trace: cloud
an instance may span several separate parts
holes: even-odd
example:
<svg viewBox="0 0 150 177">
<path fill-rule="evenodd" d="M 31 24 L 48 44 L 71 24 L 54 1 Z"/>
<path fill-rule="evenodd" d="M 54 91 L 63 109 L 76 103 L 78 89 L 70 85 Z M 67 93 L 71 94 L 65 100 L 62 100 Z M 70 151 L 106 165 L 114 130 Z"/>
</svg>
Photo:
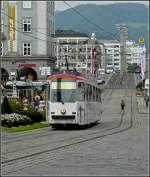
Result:
<svg viewBox="0 0 150 177">
<path fill-rule="evenodd" d="M 103 5 L 107 4 L 122 3 L 138 3 L 146 5 L 149 5 L 149 1 L 67 1 L 67 3 L 68 3 L 73 7 L 74 7 L 81 4 L 92 4 Z M 55 10 L 61 10 L 59 11 L 64 10 L 65 10 L 69 8 L 63 1 L 55 1 Z"/>
</svg>

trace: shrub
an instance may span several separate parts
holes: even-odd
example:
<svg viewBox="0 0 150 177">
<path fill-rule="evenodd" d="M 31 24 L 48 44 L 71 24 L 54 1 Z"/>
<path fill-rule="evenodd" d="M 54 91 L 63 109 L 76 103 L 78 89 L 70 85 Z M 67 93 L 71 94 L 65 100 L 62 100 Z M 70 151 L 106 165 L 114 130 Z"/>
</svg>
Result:
<svg viewBox="0 0 150 177">
<path fill-rule="evenodd" d="M 7 120 L 6 122 L 6 126 L 10 128 L 14 125 L 13 124 L 11 120 Z"/>
<path fill-rule="evenodd" d="M 28 124 L 31 125 L 33 124 L 33 120 L 32 122 L 31 118 L 27 118 Z"/>
<path fill-rule="evenodd" d="M 11 114 L 13 112 L 9 102 L 8 101 L 7 97 L 5 96 L 1 106 L 1 113 L 4 114 L 4 113 Z"/>
<path fill-rule="evenodd" d="M 1 121 L 1 125 L 4 126 L 8 125 L 7 124 L 7 119 L 2 119 Z"/>
<path fill-rule="evenodd" d="M 14 101 L 10 101 L 11 109 L 12 107 L 12 112 L 21 115 L 19 116 L 25 115 L 31 119 L 29 120 L 30 119 L 23 120 L 19 119 L 20 122 L 19 125 L 33 124 L 33 122 L 39 122 L 45 120 L 46 114 L 46 112 L 44 111 L 39 112 L 35 110 L 34 109 L 33 107 L 29 106 L 28 105 L 28 110 L 23 110 L 24 107 L 22 103 L 19 103 L 13 100 Z M 16 121 L 15 120 L 13 123 L 16 127 L 17 125 Z"/>
<path fill-rule="evenodd" d="M 33 110 L 28 110 L 28 112 L 27 110 L 25 114 L 32 119 L 33 122 L 39 122 L 43 120 L 44 119 L 41 113 L 37 111 Z"/>
<path fill-rule="evenodd" d="M 13 126 L 18 127 L 19 125 L 19 121 L 16 119 L 14 119 L 13 124 Z"/>
<path fill-rule="evenodd" d="M 27 125 L 27 122 L 25 118 L 21 118 L 19 121 L 19 124 L 24 126 Z"/>
<path fill-rule="evenodd" d="M 42 111 L 40 111 L 41 116 L 43 117 L 43 121 L 46 121 L 46 110 Z"/>
<path fill-rule="evenodd" d="M 29 125 L 33 124 L 33 121 L 30 119 L 32 118 L 30 118 L 25 115 L 21 115 L 14 113 L 10 114 L 3 114 L 1 117 L 1 124 L 2 126 L 11 127 L 13 126 L 18 127 L 20 125 L 24 125 L 31 124 Z"/>
<path fill-rule="evenodd" d="M 12 112 L 15 113 L 22 115 L 24 115 L 23 104 L 22 103 L 18 103 L 15 101 L 10 101 L 11 109 L 12 107 Z"/>
</svg>

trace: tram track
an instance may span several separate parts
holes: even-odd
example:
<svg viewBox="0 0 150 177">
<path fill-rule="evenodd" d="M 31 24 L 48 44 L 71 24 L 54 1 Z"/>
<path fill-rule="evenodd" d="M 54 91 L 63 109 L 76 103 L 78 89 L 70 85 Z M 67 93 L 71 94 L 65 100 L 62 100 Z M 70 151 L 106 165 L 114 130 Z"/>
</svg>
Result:
<svg viewBox="0 0 150 177">
<path fill-rule="evenodd" d="M 11 140 L 4 141 L 3 139 L 5 139 L 5 137 L 3 137 L 2 140 L 3 144 L 7 144 L 14 143 L 19 141 L 22 142 L 20 141 L 30 140 L 30 139 L 32 140 L 34 138 L 41 138 L 46 136 L 50 136 L 60 134 L 60 132 L 55 132 L 55 130 L 51 129 L 50 128 L 51 127 L 45 128 L 43 129 L 46 129 L 50 132 L 48 134 L 46 130 L 46 132 L 38 132 L 35 134 L 30 135 L 26 134 L 27 135 L 23 134 L 18 136 L 20 137 L 14 137 L 8 138 Z M 105 96 L 108 95 L 108 96 L 107 100 L 109 100 L 113 92 L 113 89 L 110 90 L 112 91 L 108 94 L 105 92 L 106 94 L 102 100 L 104 100 L 105 97 L 105 101 L 106 100 Z M 67 132 L 65 131 L 62 132 L 62 129 L 61 132 L 62 133 Z"/>
<path fill-rule="evenodd" d="M 33 137 L 33 135 L 25 137 L 25 138 L 22 136 L 21 136 L 18 138 L 16 140 L 16 137 L 14 141 L 14 139 L 12 140 L 3 142 L 3 144 L 6 144 L 15 143 L 19 141 L 20 142 L 22 142 L 26 140 L 30 140 L 31 139 L 32 140 L 34 138 L 38 138 L 47 137 L 55 135 L 59 134 L 58 135 L 60 134 L 60 130 L 59 132 L 53 132 L 55 133 L 52 132 L 53 130 L 51 132 L 47 133 L 43 132 L 45 133 L 41 135 L 41 132 L 40 132 Z M 112 88 L 109 94 L 106 93 L 108 97 L 107 99 L 106 97 L 106 100 L 110 100 L 111 97 L 113 92 L 113 90 Z M 101 133 L 102 132 L 106 131 L 111 130 L 115 128 L 116 128 L 116 126 L 112 128 L 105 129 L 104 131 L 102 129 Z M 66 133 L 62 135 L 65 135 L 69 133 L 65 131 L 62 132 L 61 130 L 61 133 Z M 36 147 L 37 146 L 32 146 L 32 148 Z M 63 140 L 65 139 L 61 140 L 61 141 L 65 141 Z M 12 151 L 15 152 L 17 151 Z M 72 137 L 71 138 L 72 140 Z"/>
<path fill-rule="evenodd" d="M 48 134 L 46 130 L 46 132 L 41 132 L 43 133 L 39 132 L 37 133 L 33 135 L 34 134 L 27 136 L 29 135 L 22 135 L 16 138 L 8 138 L 12 140 L 3 141 L 2 140 L 3 144 L 9 144 L 14 143 L 19 141 L 22 142 L 20 141 L 31 140 L 29 139 L 33 140 L 31 139 L 41 138 L 46 136 L 50 136 L 60 134 L 60 132 L 53 132 L 56 130 L 50 129 L 50 127 L 46 127 L 48 128 L 43 128 L 49 131 Z M 63 132 L 61 130 L 61 133 L 65 132 L 67 131 L 63 131 Z"/>
<path fill-rule="evenodd" d="M 52 152 L 62 149 L 76 145 L 90 141 L 97 140 L 95 139 L 103 138 L 108 136 L 113 135 L 124 132 L 132 128 L 133 124 L 133 114 L 132 105 L 131 108 L 131 115 L 129 127 L 128 125 L 127 127 L 120 130 L 108 133 L 101 135 L 99 135 L 89 138 L 75 142 L 66 144 L 64 145 L 49 149 L 39 152 L 38 152 L 24 156 L 12 159 L 6 160 L 7 161 L 2 161 L 1 164 L 8 164 L 8 163 L 16 161 L 21 160 L 27 159 L 41 154 Z M 124 114 L 121 114 L 121 120 L 118 125 L 119 126 L 117 126 L 113 128 L 109 130 L 112 130 L 118 128 L 122 125 L 123 120 L 124 116 Z M 131 97 L 131 106 L 132 104 L 132 95 Z M 93 134 L 97 134 L 100 132 L 96 132 Z"/>
<path fill-rule="evenodd" d="M 133 110 L 132 106 L 133 108 L 132 97 L 132 91 L 131 94 L 130 101 L 131 105 L 130 114 L 131 115 L 130 120 L 129 126 L 128 126 L 125 128 L 118 130 L 115 129 L 118 129 L 123 124 L 124 114 L 121 114 L 121 118 L 119 124 L 117 126 L 107 129 L 106 129 L 103 131 L 97 131 L 93 133 L 86 134 L 86 136 L 89 135 L 91 136 L 96 134 L 97 135 L 90 138 L 84 138 L 83 140 L 79 140 L 75 142 L 66 143 L 66 144 L 52 148 L 30 154 L 24 156 L 11 159 L 10 159 L 3 161 L 2 160 L 2 164 L 8 164 L 15 161 L 28 159 L 28 158 L 37 156 L 41 154 L 52 152 L 69 147 L 80 144 L 86 142 L 101 138 L 108 137 L 106 136 L 114 135 L 119 133 L 124 132 L 132 128 L 133 124 Z M 76 138 L 80 138 L 84 137 L 84 135 L 79 137 L 71 137 L 72 140 Z M 112 130 L 116 130 L 117 131 L 109 132 L 107 131 L 111 131 Z M 125 98 L 126 96 L 126 89 L 125 91 Z M 100 135 L 98 134 L 100 133 L 105 133 Z M 105 132 L 107 132 L 106 134 Z"/>
<path fill-rule="evenodd" d="M 25 138 L 24 136 L 26 135 L 21 135 L 17 138 L 11 138 L 13 137 L 9 138 L 12 140 L 7 141 L 3 141 L 3 144 L 7 144 L 12 143 L 19 141 L 21 141 L 33 139 L 33 133 L 30 137 L 30 134 L 28 137 L 28 134 Z M 105 100 L 110 100 L 110 99 L 112 95 L 114 90 L 112 89 L 109 90 L 110 93 L 108 93 L 105 91 L 103 96 L 102 101 L 104 100 L 105 97 Z M 41 136 L 41 132 L 37 133 L 36 134 L 34 137 L 34 138 L 38 138 L 41 137 L 41 138 L 45 136 L 47 136 L 56 135 L 57 133 L 56 132 L 51 134 L 44 132 L 44 135 L 43 132 Z M 115 84 L 119 81 L 115 80 Z M 106 98 L 106 94 L 108 97 Z M 43 128 L 46 129 L 48 128 Z M 52 129 L 51 131 L 53 131 Z M 108 92 L 108 89 L 107 90 Z"/>
</svg>

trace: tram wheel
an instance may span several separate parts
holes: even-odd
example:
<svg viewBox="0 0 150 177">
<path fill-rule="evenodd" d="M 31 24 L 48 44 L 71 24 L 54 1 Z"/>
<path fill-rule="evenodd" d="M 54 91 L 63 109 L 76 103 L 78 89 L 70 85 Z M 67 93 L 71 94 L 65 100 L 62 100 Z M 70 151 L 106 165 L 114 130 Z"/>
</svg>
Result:
<svg viewBox="0 0 150 177">
<path fill-rule="evenodd" d="M 51 128 L 56 129 L 57 127 L 57 125 L 51 125 Z"/>
</svg>

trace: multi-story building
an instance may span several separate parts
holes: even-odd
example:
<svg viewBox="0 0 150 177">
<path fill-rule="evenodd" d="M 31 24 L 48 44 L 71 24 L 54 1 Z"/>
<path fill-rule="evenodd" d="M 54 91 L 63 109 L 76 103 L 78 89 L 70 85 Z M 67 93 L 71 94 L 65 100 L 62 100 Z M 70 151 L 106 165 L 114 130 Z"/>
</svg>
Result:
<svg viewBox="0 0 150 177">
<path fill-rule="evenodd" d="M 127 64 L 132 64 L 137 63 L 135 64 L 139 65 L 141 61 L 141 53 L 144 51 L 146 51 L 146 48 L 144 44 L 137 43 L 134 41 L 126 41 L 126 54 L 127 54 L 126 56 Z"/>
<path fill-rule="evenodd" d="M 1 11 L 2 28 L 3 40 L 1 45 L 2 47 L 2 70 L 9 76 L 15 74 L 17 69 L 20 76 L 25 76 L 29 79 L 36 80 L 43 76 L 40 75 L 41 67 L 46 67 L 54 64 L 55 60 L 54 53 L 54 36 L 55 32 L 54 21 L 54 1 L 3 1 Z"/>
<path fill-rule="evenodd" d="M 120 43 L 116 40 L 100 40 L 98 41 L 104 44 L 105 52 L 105 60 L 106 70 L 112 70 L 116 71 L 120 70 Z"/>
<path fill-rule="evenodd" d="M 92 67 L 97 66 L 95 67 L 100 68 L 101 66 L 101 49 L 98 43 L 96 44 L 97 39 L 91 39 L 85 34 L 69 30 L 56 30 L 56 39 L 55 37 L 56 46 L 55 51 L 57 60 L 56 65 L 59 66 L 65 66 L 67 60 L 69 67 L 72 67 L 77 69 L 87 70 L 91 71 L 92 69 Z"/>
</svg>

